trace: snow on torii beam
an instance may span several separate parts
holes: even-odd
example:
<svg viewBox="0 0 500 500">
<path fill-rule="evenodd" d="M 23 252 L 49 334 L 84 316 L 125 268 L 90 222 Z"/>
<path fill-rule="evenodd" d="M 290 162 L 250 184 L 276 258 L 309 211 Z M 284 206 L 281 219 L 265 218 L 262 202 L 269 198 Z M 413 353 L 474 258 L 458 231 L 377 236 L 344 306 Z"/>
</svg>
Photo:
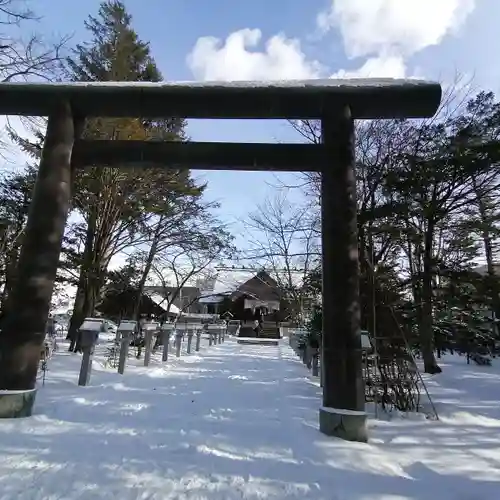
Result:
<svg viewBox="0 0 500 500">
<path fill-rule="evenodd" d="M 90 117 L 133 117 L 156 118 L 163 117 L 269 119 L 320 119 L 334 108 L 350 105 L 352 119 L 399 118 L 418 118 L 431 116 L 435 113 L 441 99 L 441 90 L 439 84 L 416 80 L 378 79 L 357 79 L 347 80 L 322 79 L 318 80 L 271 82 L 187 82 L 183 83 L 111 82 L 43 83 L 38 84 L 22 83 L 0 83 L 0 115 L 49 116 L 61 101 L 67 101 L 76 115 Z"/>
<path fill-rule="evenodd" d="M 71 159 L 72 151 L 85 117 L 144 117 L 308 119 L 322 120 L 322 145 L 250 144 L 164 144 L 76 141 L 74 165 L 97 164 L 134 164 L 197 168 L 219 168 L 257 170 L 321 170 L 323 279 L 323 406 L 320 411 L 320 431 L 352 440 L 366 440 L 366 419 L 361 368 L 356 211 L 354 165 L 354 119 L 429 117 L 436 112 L 442 96 L 439 84 L 411 80 L 315 80 L 271 83 L 128 83 L 20 84 L 0 83 L 0 114 L 49 117 L 45 143 L 19 261 L 18 280 L 11 296 L 12 310 L 0 336 L 0 390 L 20 390 L 34 388 L 41 345 L 59 259 L 60 248 L 70 201 Z M 0 417 L 14 416 L 8 411 L 13 405 L 3 407 L 0 399 Z M 31 411 L 32 399 L 27 402 L 26 415 Z"/>
</svg>

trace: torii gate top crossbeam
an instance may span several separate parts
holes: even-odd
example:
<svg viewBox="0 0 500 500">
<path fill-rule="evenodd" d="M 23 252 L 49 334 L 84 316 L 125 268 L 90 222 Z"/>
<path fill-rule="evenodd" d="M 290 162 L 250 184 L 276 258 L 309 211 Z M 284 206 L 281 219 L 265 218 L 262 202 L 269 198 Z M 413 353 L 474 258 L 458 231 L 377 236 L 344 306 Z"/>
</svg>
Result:
<svg viewBox="0 0 500 500">
<path fill-rule="evenodd" d="M 318 119 L 345 105 L 350 105 L 353 119 L 396 118 L 420 118 L 433 116 L 440 103 L 441 89 L 439 84 L 425 81 L 388 79 L 321 79 L 317 80 L 270 82 L 162 82 L 158 83 L 142 82 L 86 82 L 64 83 L 0 83 L 0 115 L 48 116 L 58 101 L 68 100 L 74 113 L 83 116 L 160 118 L 158 117 L 271 119 Z"/>
</svg>

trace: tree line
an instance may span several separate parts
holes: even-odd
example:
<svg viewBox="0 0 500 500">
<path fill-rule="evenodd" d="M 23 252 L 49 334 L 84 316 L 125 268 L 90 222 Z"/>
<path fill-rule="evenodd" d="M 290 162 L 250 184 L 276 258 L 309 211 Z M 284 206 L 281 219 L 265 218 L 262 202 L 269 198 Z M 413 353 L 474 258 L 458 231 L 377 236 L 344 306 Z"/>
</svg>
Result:
<svg viewBox="0 0 500 500">
<path fill-rule="evenodd" d="M 409 342 L 422 355 L 426 372 L 435 373 L 441 370 L 436 359 L 444 349 L 473 350 L 493 348 L 495 340 L 500 340 L 496 318 L 500 318 L 500 285 L 497 263 L 500 239 L 499 174 L 500 138 L 500 104 L 492 92 L 485 91 L 465 96 L 454 89 L 446 95 L 439 113 L 430 120 L 379 120 L 358 123 L 356 129 L 356 159 L 361 309 L 361 327 L 382 336 L 394 335 L 394 329 L 402 329 Z M 266 241 L 255 242 L 250 254 L 280 272 L 281 278 L 305 304 L 308 298 L 317 298 L 321 288 L 321 268 L 320 173 L 301 174 L 295 185 L 283 186 L 277 197 L 268 201 L 249 217 L 248 225 L 267 235 Z M 321 140 L 319 123 L 304 121 L 290 124 L 308 141 L 317 143 Z M 289 268 L 300 269 L 301 279 L 293 281 Z M 296 203 L 297 191 L 301 194 L 302 203 Z M 317 317 L 312 319 L 313 326 L 321 323 Z"/>
</svg>

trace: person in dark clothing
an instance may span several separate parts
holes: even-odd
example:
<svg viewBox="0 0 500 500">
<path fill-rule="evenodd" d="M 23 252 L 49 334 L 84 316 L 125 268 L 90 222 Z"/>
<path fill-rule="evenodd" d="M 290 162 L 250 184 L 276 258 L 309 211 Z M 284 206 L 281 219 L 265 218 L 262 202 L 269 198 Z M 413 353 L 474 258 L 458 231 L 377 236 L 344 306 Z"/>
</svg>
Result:
<svg viewBox="0 0 500 500">
<path fill-rule="evenodd" d="M 255 318 L 258 322 L 260 328 L 262 328 L 263 322 L 263 315 L 262 310 L 261 308 L 257 308 L 255 312 Z"/>
<path fill-rule="evenodd" d="M 257 319 L 255 319 L 254 322 L 254 326 L 253 330 L 255 333 L 256 337 L 258 337 L 260 332 L 260 327 L 259 323 Z"/>
</svg>

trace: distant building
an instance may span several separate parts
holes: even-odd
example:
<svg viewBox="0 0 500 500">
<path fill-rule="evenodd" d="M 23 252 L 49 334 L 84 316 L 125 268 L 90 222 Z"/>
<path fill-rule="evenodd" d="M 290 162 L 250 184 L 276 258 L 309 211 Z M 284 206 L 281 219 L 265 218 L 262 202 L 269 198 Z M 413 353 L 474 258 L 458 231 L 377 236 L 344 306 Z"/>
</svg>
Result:
<svg viewBox="0 0 500 500">
<path fill-rule="evenodd" d="M 144 293 L 152 299 L 156 304 L 166 308 L 170 300 L 172 313 L 177 313 L 180 311 L 187 313 L 204 313 L 199 303 L 200 289 L 194 286 L 186 286 L 179 289 L 176 287 L 150 286 L 145 286 Z"/>
<path fill-rule="evenodd" d="M 253 321 L 254 317 L 261 314 L 266 321 L 284 321 L 289 313 L 291 304 L 282 296 L 282 289 L 266 270 L 261 270 L 249 279 L 242 278 L 241 273 L 239 281 L 226 276 L 216 275 L 207 280 L 199 280 L 196 285 L 183 287 L 179 290 L 175 287 L 145 286 L 145 294 L 158 306 L 166 310 L 170 300 L 171 302 L 169 314 L 178 315 L 180 311 L 182 315 L 194 316 L 201 315 L 219 315 L 230 312 L 235 320 Z M 172 300 L 172 295 L 177 295 Z"/>
</svg>

